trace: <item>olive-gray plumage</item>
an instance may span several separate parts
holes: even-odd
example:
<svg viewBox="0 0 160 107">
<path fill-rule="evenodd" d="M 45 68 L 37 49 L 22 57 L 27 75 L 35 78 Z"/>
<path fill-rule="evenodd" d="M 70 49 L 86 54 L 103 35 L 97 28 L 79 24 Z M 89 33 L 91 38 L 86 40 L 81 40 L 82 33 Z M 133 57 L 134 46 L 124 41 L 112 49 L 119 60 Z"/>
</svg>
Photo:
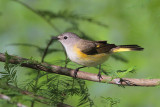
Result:
<svg viewBox="0 0 160 107">
<path fill-rule="evenodd" d="M 69 57 L 70 60 L 84 66 L 95 66 L 101 64 L 105 61 L 107 60 L 110 55 L 111 54 L 115 52 L 127 51 L 136 50 L 142 50 L 144 49 L 137 45 L 121 45 L 117 46 L 114 44 L 108 44 L 107 41 L 93 41 L 82 39 L 75 34 L 73 33 L 67 32 L 58 36 L 58 40 L 61 42 L 65 49 L 68 57 Z"/>
</svg>

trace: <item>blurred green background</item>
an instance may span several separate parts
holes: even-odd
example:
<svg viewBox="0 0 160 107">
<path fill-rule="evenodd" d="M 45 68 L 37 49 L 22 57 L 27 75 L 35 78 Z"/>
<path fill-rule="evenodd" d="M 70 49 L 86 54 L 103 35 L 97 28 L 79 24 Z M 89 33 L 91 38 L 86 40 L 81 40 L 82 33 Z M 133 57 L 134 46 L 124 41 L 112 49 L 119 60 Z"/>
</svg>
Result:
<svg viewBox="0 0 160 107">
<path fill-rule="evenodd" d="M 110 43 L 114 43 L 118 45 L 131 44 L 137 44 L 145 48 L 143 52 L 130 52 L 120 53 L 130 61 L 126 63 L 111 58 L 104 64 L 107 66 L 103 66 L 106 70 L 115 72 L 117 70 L 122 70 L 134 66 L 136 67 L 136 73 L 130 74 L 125 77 L 138 78 L 160 78 L 160 72 L 159 74 L 160 64 L 160 59 L 159 55 L 160 51 L 160 1 L 156 0 L 22 0 L 27 4 L 35 9 L 44 10 L 49 10 L 56 13 L 66 10 L 74 13 L 80 16 L 89 17 L 95 19 L 95 20 L 108 25 L 108 28 L 104 27 L 85 21 L 79 21 L 79 28 L 88 35 L 94 40 L 106 40 Z M 11 54 L 27 58 L 32 57 L 39 61 L 42 55 L 37 52 L 36 48 L 23 46 L 14 46 L 8 44 L 18 43 L 22 43 L 33 44 L 43 48 L 45 48 L 47 41 L 50 39 L 51 35 L 60 35 L 40 17 L 32 12 L 21 5 L 11 0 L 0 0 L 0 52 L 3 53 L 7 51 L 10 55 Z M 91 97 L 94 101 L 96 107 L 107 107 L 107 104 L 102 101 L 101 97 L 109 97 L 121 100 L 116 106 L 121 107 L 159 107 L 160 105 L 159 98 L 160 100 L 160 93 L 158 87 L 128 87 L 122 88 L 115 85 L 111 85 L 102 83 L 98 83 L 87 81 L 88 86 Z M 63 52 L 54 52 L 53 54 L 49 54 L 44 61 L 54 64 L 60 65 L 62 64 L 57 62 L 60 60 L 64 60 L 65 56 Z M 63 20 L 56 19 L 52 21 L 55 26 L 63 33 L 70 25 Z M 18 82 L 20 83 L 29 77 L 25 75 L 30 69 L 19 68 L 17 73 L 18 78 Z M 66 102 L 67 103 L 74 106 L 78 103 L 78 99 L 69 98 Z M 82 70 L 84 71 L 97 73 L 99 71 L 94 68 L 86 68 Z M 60 43 L 57 42 L 51 47 L 57 49 L 63 49 Z M 70 62 L 69 67 L 74 68 L 76 64 Z M 3 70 L 4 63 L 0 63 L 0 71 Z"/>
</svg>

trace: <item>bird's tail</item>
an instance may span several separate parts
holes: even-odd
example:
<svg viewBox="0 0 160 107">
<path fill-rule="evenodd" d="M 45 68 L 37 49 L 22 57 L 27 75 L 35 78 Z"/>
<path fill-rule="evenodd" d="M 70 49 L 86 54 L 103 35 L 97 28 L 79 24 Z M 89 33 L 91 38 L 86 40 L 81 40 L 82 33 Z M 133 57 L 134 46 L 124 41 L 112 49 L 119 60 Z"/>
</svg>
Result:
<svg viewBox="0 0 160 107">
<path fill-rule="evenodd" d="M 137 45 L 120 45 L 112 49 L 112 52 L 118 52 L 131 51 L 141 51 L 145 48 L 143 48 Z"/>
</svg>

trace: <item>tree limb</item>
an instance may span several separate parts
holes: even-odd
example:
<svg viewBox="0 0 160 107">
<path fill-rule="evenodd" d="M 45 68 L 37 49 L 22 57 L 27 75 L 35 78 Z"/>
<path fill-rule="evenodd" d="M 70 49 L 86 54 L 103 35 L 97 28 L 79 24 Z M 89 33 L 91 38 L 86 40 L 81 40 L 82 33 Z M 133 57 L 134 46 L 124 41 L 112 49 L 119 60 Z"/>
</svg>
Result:
<svg viewBox="0 0 160 107">
<path fill-rule="evenodd" d="M 8 96 L 0 93 L 0 99 L 2 99 L 10 102 L 12 100 L 11 99 L 9 96 Z M 11 102 L 11 103 L 18 105 L 16 106 L 19 107 L 28 107 L 20 103 L 15 102 Z"/>
<path fill-rule="evenodd" d="M 11 60 L 10 58 L 8 62 L 14 64 L 20 64 L 20 66 L 30 68 L 47 72 L 52 73 L 61 74 L 59 75 L 64 75 L 72 77 L 74 77 L 74 69 L 66 68 L 54 65 L 52 65 L 45 63 L 39 63 L 35 61 L 30 60 L 25 58 L 23 58 L 16 56 L 11 56 Z M 128 86 L 149 86 L 147 87 L 155 86 L 159 85 L 160 81 L 160 79 L 142 79 L 126 78 L 122 78 L 124 79 L 118 78 L 113 78 L 109 76 L 104 76 L 103 74 L 101 81 L 101 82 L 111 84 L 121 85 Z M 79 71 L 77 75 L 77 78 L 91 81 L 98 82 L 99 82 L 99 79 L 97 78 L 97 74 L 90 73 L 81 71 Z M 5 62 L 7 58 L 6 58 L 5 54 L 1 53 L 0 54 L 0 62 Z"/>
</svg>

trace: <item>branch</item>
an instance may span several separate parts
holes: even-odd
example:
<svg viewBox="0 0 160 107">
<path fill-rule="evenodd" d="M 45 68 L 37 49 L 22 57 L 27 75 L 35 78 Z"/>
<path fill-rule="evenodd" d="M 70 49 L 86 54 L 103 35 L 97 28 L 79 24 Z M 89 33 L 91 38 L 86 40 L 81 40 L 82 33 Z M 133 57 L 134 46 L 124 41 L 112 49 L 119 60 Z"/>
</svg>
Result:
<svg viewBox="0 0 160 107">
<path fill-rule="evenodd" d="M 16 56 L 11 56 L 11 58 L 8 62 L 12 64 L 20 64 L 20 66 L 29 68 L 43 71 L 51 73 L 57 73 L 55 74 L 65 75 L 70 77 L 74 77 L 74 69 L 66 68 L 54 65 L 52 65 L 45 63 L 39 63 L 35 61 L 30 60 L 25 58 L 23 58 Z M 155 86 L 159 85 L 160 81 L 160 79 L 142 79 L 126 78 L 122 78 L 124 79 L 118 78 L 113 78 L 109 76 L 104 76 L 103 74 L 101 81 L 101 82 L 111 84 L 121 85 L 128 86 L 149 86 L 147 87 Z M 77 78 L 91 81 L 98 82 L 99 82 L 99 79 L 97 78 L 97 74 L 90 73 L 81 71 L 79 71 L 77 75 Z M 6 54 L 0 53 L 0 62 L 5 62 L 7 59 L 5 55 Z"/>
<path fill-rule="evenodd" d="M 2 99 L 10 102 L 11 100 L 12 99 L 8 96 L 0 93 L 0 99 Z M 17 107 L 28 107 L 20 103 L 16 103 Z M 15 103 L 14 101 L 13 103 Z M 11 103 L 12 103 L 12 102 L 11 101 Z"/>
</svg>

